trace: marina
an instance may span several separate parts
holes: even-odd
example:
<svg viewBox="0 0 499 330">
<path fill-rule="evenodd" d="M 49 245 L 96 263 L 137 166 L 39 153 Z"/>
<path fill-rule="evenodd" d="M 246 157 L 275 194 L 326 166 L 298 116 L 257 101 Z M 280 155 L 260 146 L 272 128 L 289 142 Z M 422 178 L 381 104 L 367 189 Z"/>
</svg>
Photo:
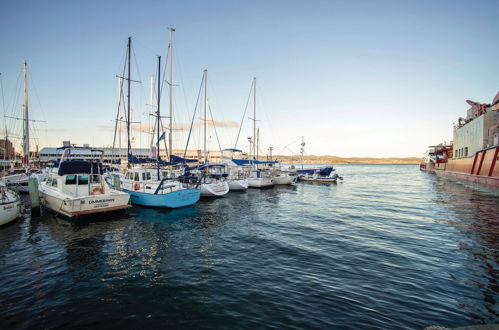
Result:
<svg viewBox="0 0 499 330">
<path fill-rule="evenodd" d="M 499 77 L 497 73 L 497 1 L 312 1 L 195 1 L 45 2 L 1 1 L 0 119 L 0 329 L 210 329 L 499 330 Z"/>
<path fill-rule="evenodd" d="M 480 191 L 459 182 L 420 172 L 417 165 L 336 165 L 337 171 L 344 175 L 344 183 L 330 184 L 306 182 L 290 186 L 276 186 L 270 189 L 250 189 L 245 192 L 231 192 L 222 198 L 202 199 L 191 207 L 170 210 L 134 207 L 115 217 L 96 218 L 93 222 L 76 223 L 46 214 L 39 218 L 25 217 L 0 230 L 0 288 L 1 322 L 7 328 L 60 327 L 147 327 L 222 328 L 278 327 L 381 329 L 422 329 L 431 325 L 452 327 L 495 322 L 497 318 L 497 265 L 496 250 L 498 197 L 486 191 Z"/>
</svg>

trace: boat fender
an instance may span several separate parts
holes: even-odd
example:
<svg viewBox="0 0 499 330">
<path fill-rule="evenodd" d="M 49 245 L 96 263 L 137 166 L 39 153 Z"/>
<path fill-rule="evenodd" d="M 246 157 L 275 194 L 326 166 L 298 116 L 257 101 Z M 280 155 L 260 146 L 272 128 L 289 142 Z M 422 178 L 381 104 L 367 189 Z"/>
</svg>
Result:
<svg viewBox="0 0 499 330">
<path fill-rule="evenodd" d="M 135 183 L 134 186 L 134 190 L 136 191 L 140 189 L 140 184 L 139 183 Z"/>
</svg>

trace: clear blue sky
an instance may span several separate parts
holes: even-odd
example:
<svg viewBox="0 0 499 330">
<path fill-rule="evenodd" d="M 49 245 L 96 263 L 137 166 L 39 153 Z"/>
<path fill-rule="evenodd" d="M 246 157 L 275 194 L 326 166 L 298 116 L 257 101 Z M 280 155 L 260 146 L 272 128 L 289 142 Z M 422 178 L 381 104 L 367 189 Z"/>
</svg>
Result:
<svg viewBox="0 0 499 330">
<path fill-rule="evenodd" d="M 167 26 L 176 27 L 174 72 L 175 90 L 175 122 L 179 124 L 190 122 L 203 69 L 209 69 L 209 101 L 215 121 L 240 123 L 253 76 L 258 78 L 257 103 L 262 150 L 272 145 L 275 153 L 285 154 L 300 150 L 297 142 L 284 151 L 284 146 L 305 135 L 307 153 L 320 155 L 388 157 L 393 156 L 420 156 L 429 145 L 452 139 L 452 124 L 467 111 L 466 99 L 490 103 L 499 89 L 499 19 L 499 1 L 15 1 L 5 0 L 0 3 L 0 65 L 7 113 L 20 115 L 20 98 L 15 96 L 17 80 L 24 60 L 28 61 L 31 79 L 30 100 L 33 118 L 48 121 L 34 125 L 37 129 L 32 144 L 59 146 L 63 140 L 100 146 L 111 146 L 113 120 L 116 110 L 116 75 L 121 73 L 127 38 L 132 35 L 137 65 L 133 65 L 134 78 L 144 82 L 133 86 L 134 119 L 147 123 L 148 76 L 155 75 L 156 55 L 166 56 L 168 38 Z M 218 127 L 222 147 L 232 147 L 237 134 L 237 128 Z M 246 119 L 239 147 L 246 149 L 250 123 Z M 186 132 L 175 132 L 175 148 L 184 148 Z M 135 146 L 146 146 L 146 136 L 135 138 Z M 202 146 L 198 129 L 191 147 Z M 167 111 L 167 93 L 162 98 L 162 111 Z M 211 129 L 210 147 L 216 148 L 215 136 Z M 9 121 L 7 126 L 19 131 L 20 126 Z"/>
</svg>

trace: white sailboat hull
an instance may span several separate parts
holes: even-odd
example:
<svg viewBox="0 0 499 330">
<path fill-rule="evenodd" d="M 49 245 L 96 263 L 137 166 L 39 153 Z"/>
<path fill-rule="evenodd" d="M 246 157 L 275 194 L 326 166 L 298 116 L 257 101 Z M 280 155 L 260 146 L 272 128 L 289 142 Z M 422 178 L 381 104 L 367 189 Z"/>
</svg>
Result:
<svg viewBox="0 0 499 330">
<path fill-rule="evenodd" d="M 249 187 L 254 188 L 261 188 L 270 187 L 274 185 L 272 178 L 268 177 L 261 177 L 259 178 L 248 178 Z"/>
<path fill-rule="evenodd" d="M 248 179 L 239 179 L 241 180 L 233 179 L 228 179 L 227 182 L 229 186 L 229 190 L 234 191 L 239 191 L 246 190 L 248 187 L 249 186 Z"/>
<path fill-rule="evenodd" d="M 225 182 L 209 183 L 205 183 L 201 184 L 201 196 L 204 197 L 219 197 L 224 195 L 228 193 L 229 191 L 229 187 L 228 183 L 224 181 Z"/>
<path fill-rule="evenodd" d="M 279 176 L 272 178 L 274 184 L 277 185 L 290 185 L 295 182 L 296 182 L 297 178 L 297 176 L 294 176 L 282 175 L 280 176 Z"/>
<path fill-rule="evenodd" d="M 4 197 L 0 203 L 0 226 L 8 223 L 16 219 L 20 216 L 20 209 L 21 203 L 19 197 L 13 192 L 6 190 Z"/>
</svg>

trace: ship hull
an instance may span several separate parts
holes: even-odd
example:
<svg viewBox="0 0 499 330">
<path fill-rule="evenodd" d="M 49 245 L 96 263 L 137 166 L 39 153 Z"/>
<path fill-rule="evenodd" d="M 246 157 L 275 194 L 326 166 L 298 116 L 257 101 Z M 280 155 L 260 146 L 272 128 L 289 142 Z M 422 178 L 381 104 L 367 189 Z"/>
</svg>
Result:
<svg viewBox="0 0 499 330">
<path fill-rule="evenodd" d="M 482 150 L 471 157 L 456 159 L 450 159 L 445 163 L 436 164 L 433 171 L 437 174 L 480 185 L 499 190 L 499 163 L 498 159 L 499 155 L 499 146 Z"/>
</svg>

